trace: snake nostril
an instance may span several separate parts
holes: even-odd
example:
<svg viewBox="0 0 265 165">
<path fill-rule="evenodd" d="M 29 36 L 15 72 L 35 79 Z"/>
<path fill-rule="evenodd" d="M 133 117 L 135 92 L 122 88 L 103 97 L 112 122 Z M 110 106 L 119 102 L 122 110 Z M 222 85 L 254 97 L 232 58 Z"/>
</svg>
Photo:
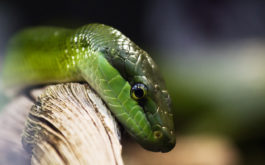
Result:
<svg viewBox="0 0 265 165">
<path fill-rule="evenodd" d="M 157 137 L 157 139 L 162 137 L 162 132 L 160 131 L 154 131 L 154 135 L 156 139 Z"/>
</svg>

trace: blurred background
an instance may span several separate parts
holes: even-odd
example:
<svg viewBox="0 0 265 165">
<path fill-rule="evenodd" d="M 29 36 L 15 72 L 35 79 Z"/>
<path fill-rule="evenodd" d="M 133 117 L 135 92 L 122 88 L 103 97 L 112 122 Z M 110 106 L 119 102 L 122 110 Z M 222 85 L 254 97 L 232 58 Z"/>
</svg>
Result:
<svg viewBox="0 0 265 165">
<path fill-rule="evenodd" d="M 148 152 L 133 144 L 127 142 L 124 151 L 124 159 L 126 164 L 167 164 L 190 165 L 265 165 L 265 1 L 257 0 L 247 0 L 243 1 L 231 0 L 142 0 L 127 1 L 93 0 L 58 1 L 44 0 L 37 1 L 0 0 L 0 69 L 3 62 L 4 53 L 9 39 L 16 32 L 26 27 L 46 25 L 76 28 L 88 23 L 97 22 L 113 26 L 121 31 L 149 53 L 159 65 L 167 83 L 172 99 L 175 116 L 175 123 L 178 136 L 178 142 L 174 150 L 167 154 L 161 154 Z M 0 108 L 6 102 L 3 94 L 0 98 Z"/>
</svg>

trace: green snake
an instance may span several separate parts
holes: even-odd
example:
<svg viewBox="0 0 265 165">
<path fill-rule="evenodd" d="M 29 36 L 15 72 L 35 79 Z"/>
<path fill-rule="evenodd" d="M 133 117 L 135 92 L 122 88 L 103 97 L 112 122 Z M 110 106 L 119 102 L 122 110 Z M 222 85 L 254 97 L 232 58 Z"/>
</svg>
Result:
<svg viewBox="0 0 265 165">
<path fill-rule="evenodd" d="M 109 26 L 101 24 L 89 24 L 76 29 L 70 29 L 54 27 L 38 27 L 26 29 L 20 32 L 11 39 L 5 58 L 3 72 L 3 78 L 6 88 L 24 88 L 36 85 L 42 84 L 85 81 L 99 94 L 116 118 L 130 135 L 141 145 L 146 149 L 153 151 L 168 152 L 175 146 L 176 141 L 170 97 L 166 89 L 165 84 L 160 74 L 157 66 L 149 55 L 119 31 Z"/>
</svg>

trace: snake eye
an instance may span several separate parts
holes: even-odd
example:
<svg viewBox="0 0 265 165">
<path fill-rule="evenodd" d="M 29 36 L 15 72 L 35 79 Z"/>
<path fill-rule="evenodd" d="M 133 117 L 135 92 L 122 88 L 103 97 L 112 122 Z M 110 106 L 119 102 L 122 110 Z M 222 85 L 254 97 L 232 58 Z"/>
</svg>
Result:
<svg viewBox="0 0 265 165">
<path fill-rule="evenodd" d="M 136 100 L 137 100 L 141 99 L 145 97 L 147 93 L 147 88 L 144 84 L 138 83 L 134 85 L 133 86 L 131 89 L 131 97 Z"/>
</svg>

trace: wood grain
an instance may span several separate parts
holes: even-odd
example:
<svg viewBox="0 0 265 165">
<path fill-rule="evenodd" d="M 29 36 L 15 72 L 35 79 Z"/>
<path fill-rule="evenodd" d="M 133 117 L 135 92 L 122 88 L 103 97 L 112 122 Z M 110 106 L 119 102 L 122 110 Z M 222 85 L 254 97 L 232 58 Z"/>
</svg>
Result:
<svg viewBox="0 0 265 165">
<path fill-rule="evenodd" d="M 31 157 L 31 164 L 37 165 L 38 164 L 44 165 L 59 164 L 96 164 L 101 165 L 109 164 L 122 165 L 123 163 L 121 155 L 121 150 L 119 130 L 116 122 L 105 105 L 97 95 L 86 85 L 75 83 L 69 83 L 67 84 L 62 84 L 49 86 L 44 89 L 32 91 L 32 95 L 37 99 L 35 103 L 30 110 L 26 119 L 26 124 L 22 136 L 22 142 L 24 147 Z M 32 104 L 30 101 L 28 104 Z M 17 104 L 18 102 L 12 103 Z"/>
</svg>

